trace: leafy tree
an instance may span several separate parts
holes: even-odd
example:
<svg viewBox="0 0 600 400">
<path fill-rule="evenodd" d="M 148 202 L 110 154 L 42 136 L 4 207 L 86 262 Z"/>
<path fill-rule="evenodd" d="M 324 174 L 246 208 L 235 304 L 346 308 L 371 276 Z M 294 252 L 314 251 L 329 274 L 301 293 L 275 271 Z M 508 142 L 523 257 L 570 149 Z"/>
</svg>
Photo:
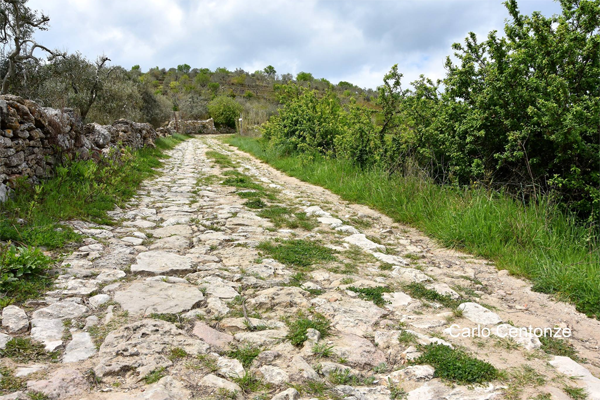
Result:
<svg viewBox="0 0 600 400">
<path fill-rule="evenodd" d="M 216 125 L 225 126 L 232 128 L 236 128 L 236 122 L 242 112 L 243 108 L 240 104 L 233 99 L 227 96 L 218 96 L 208 104 L 208 110 L 211 117 L 213 118 Z"/>
<path fill-rule="evenodd" d="M 312 74 L 307 72 L 299 72 L 296 77 L 296 80 L 299 82 L 310 82 L 314 80 L 314 78 Z"/>
<path fill-rule="evenodd" d="M 191 68 L 191 66 L 187 64 L 177 65 L 177 71 L 183 74 L 187 74 L 190 72 Z"/>
<path fill-rule="evenodd" d="M 273 78 L 276 76 L 276 72 L 275 68 L 271 65 L 268 66 L 264 68 L 264 72 L 269 78 Z"/>
<path fill-rule="evenodd" d="M 50 55 L 50 61 L 61 53 L 54 52 L 34 40 L 33 35 L 36 30 L 48 30 L 49 17 L 43 14 L 29 8 L 26 4 L 28 0 L 0 0 L 0 41 L 5 47 L 5 61 L 7 65 L 4 73 L 1 91 L 3 94 L 7 92 L 11 78 L 15 78 L 20 68 L 23 75 L 23 79 L 27 81 L 26 69 L 22 69 L 23 65 L 29 62 L 39 62 L 38 56 L 34 55 L 35 50 L 40 49 L 44 51 Z"/>
</svg>

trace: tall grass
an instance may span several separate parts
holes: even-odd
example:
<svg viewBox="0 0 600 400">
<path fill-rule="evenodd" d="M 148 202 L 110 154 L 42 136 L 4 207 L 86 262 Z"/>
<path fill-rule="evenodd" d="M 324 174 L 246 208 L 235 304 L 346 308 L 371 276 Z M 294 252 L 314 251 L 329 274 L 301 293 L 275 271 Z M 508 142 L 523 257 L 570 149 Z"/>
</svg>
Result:
<svg viewBox="0 0 600 400">
<path fill-rule="evenodd" d="M 91 221 L 104 224 L 113 224 L 112 220 L 108 218 L 106 212 L 113 209 L 116 205 L 121 206 L 135 194 L 141 182 L 155 173 L 155 169 L 161 165 L 161 159 L 165 157 L 164 151 L 172 148 L 187 137 L 180 134 L 156 140 L 156 148 L 147 147 L 134 152 L 122 149 L 120 155 L 95 161 L 72 161 L 56 168 L 55 176 L 34 187 L 23 181 L 18 184 L 13 197 L 5 203 L 0 205 L 0 241 L 10 241 L 29 246 L 43 246 L 50 249 L 64 246 L 68 242 L 77 240 L 78 236 L 61 222 L 76 219 Z"/>
<path fill-rule="evenodd" d="M 600 252 L 597 233 L 577 224 L 575 220 L 564 214 L 546 198 L 535 204 L 524 205 L 504 194 L 475 188 L 463 189 L 440 186 L 422 179 L 390 175 L 380 169 L 360 170 L 344 160 L 315 157 L 310 163 L 298 155 L 283 156 L 273 149 L 263 146 L 259 140 L 234 135 L 226 140 L 230 143 L 294 177 L 327 188 L 346 200 L 367 205 L 382 212 L 397 221 L 416 227 L 445 246 L 451 247 L 493 260 L 500 269 L 507 269 L 514 275 L 526 277 L 532 281 L 534 290 L 555 295 L 558 299 L 573 302 L 579 311 L 600 319 Z"/>
</svg>

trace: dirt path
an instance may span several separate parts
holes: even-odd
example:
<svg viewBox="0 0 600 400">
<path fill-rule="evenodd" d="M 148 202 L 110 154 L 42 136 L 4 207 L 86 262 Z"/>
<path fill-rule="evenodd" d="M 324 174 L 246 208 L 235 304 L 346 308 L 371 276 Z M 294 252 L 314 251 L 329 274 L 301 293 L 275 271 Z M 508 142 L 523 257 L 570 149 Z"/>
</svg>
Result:
<svg viewBox="0 0 600 400">
<path fill-rule="evenodd" d="M 129 208 L 111 212 L 120 225 L 109 227 L 77 222 L 72 225 L 87 237 L 85 245 L 66 258 L 57 289 L 40 301 L 3 309 L 1 347 L 13 337 L 33 338 L 55 353 L 55 363 L 39 351 L 1 361 L 6 378 L 28 383 L 26 388 L 0 399 L 28 399 L 26 392 L 38 391 L 53 399 L 301 399 L 324 398 L 373 399 L 569 399 L 587 391 L 588 399 L 600 399 L 600 356 L 600 322 L 584 317 L 571 306 L 531 291 L 529 283 L 509 276 L 486 261 L 440 247 L 414 229 L 407 228 L 366 207 L 345 202 L 328 191 L 287 176 L 210 136 L 185 141 L 172 151 L 161 176 L 145 183 Z M 444 384 L 427 365 L 411 365 L 410 360 L 419 356 L 418 344 L 440 343 L 461 349 L 501 370 L 501 379 L 473 387 Z M 504 335 L 511 329 L 530 326 L 573 335 L 565 342 L 552 340 L 540 342 L 534 335 L 512 333 L 514 340 L 486 334 Z M 330 330 L 298 329 L 304 323 L 319 329 L 328 321 Z M 282 246 L 291 251 L 271 254 Z M 572 356 L 557 357 L 543 350 Z"/>
</svg>

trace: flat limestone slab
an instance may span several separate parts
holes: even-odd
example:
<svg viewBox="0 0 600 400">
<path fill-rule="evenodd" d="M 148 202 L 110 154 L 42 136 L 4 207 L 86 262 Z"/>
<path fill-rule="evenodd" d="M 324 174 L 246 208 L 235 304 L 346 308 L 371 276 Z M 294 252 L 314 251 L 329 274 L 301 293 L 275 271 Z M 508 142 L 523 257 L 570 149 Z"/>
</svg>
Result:
<svg viewBox="0 0 600 400">
<path fill-rule="evenodd" d="M 120 304 L 123 309 L 131 313 L 148 315 L 154 313 L 178 313 L 190 310 L 203 300 L 204 296 L 198 287 L 189 284 L 179 283 L 168 283 L 161 281 L 149 281 L 145 280 L 135 282 L 127 289 L 115 293 L 114 300 Z"/>
<path fill-rule="evenodd" d="M 136 259 L 136 263 L 131 266 L 131 271 L 134 273 L 142 273 L 154 275 L 163 275 L 171 273 L 186 273 L 194 271 L 194 264 L 193 260 L 187 257 L 172 253 L 163 251 L 147 251 L 139 254 Z"/>
</svg>

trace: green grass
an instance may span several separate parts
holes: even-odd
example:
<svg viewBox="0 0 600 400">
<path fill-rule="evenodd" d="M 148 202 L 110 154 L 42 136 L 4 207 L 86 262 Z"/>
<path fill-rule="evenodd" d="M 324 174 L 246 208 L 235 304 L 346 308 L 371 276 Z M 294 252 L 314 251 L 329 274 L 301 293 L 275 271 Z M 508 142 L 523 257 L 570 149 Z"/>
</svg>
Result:
<svg viewBox="0 0 600 400">
<path fill-rule="evenodd" d="M 58 361 L 59 353 L 58 351 L 52 352 L 47 352 L 44 345 L 34 341 L 29 338 L 16 337 L 8 341 L 4 349 L 0 350 L 0 358 L 9 358 L 16 362 L 22 362 L 24 363 L 36 361 L 49 361 L 54 362 Z"/>
<path fill-rule="evenodd" d="M 213 162 L 221 167 L 226 168 L 232 168 L 236 167 L 236 164 L 232 161 L 230 157 L 224 154 L 214 151 L 208 151 L 204 154 L 206 154 L 207 158 L 211 159 Z"/>
<path fill-rule="evenodd" d="M 144 376 L 143 379 L 146 384 L 151 384 L 157 382 L 165 376 L 166 376 L 166 369 L 163 367 L 161 367 L 157 369 Z"/>
<path fill-rule="evenodd" d="M 301 346 L 308 339 L 307 334 L 308 329 L 311 328 L 317 330 L 321 334 L 321 338 L 325 338 L 330 334 L 331 328 L 331 324 L 329 320 L 321 314 L 315 313 L 310 317 L 300 312 L 295 318 L 289 318 L 286 320 L 289 330 L 289 334 L 285 337 L 295 346 Z"/>
<path fill-rule="evenodd" d="M 444 345 L 438 344 L 428 344 L 430 345 L 420 347 L 423 354 L 412 362 L 416 364 L 428 364 L 434 367 L 436 376 L 449 381 L 461 384 L 468 384 L 483 383 L 491 381 L 498 377 L 498 372 L 495 367 L 488 363 L 477 359 L 471 356 L 462 350 L 454 349 Z"/>
<path fill-rule="evenodd" d="M 588 398 L 588 396 L 585 390 L 586 389 L 575 387 L 569 386 L 565 386 L 564 388 L 563 386 L 563 391 L 571 398 L 575 400 L 584 400 Z"/>
<path fill-rule="evenodd" d="M 241 362 L 244 368 L 248 368 L 252 363 L 252 362 L 261 352 L 260 348 L 256 348 L 249 345 L 241 346 L 234 349 L 228 352 L 227 355 L 228 357 L 236 359 Z"/>
<path fill-rule="evenodd" d="M 428 289 L 421 283 L 411 283 L 404 286 L 403 290 L 413 298 L 424 299 L 430 301 L 439 303 L 445 306 L 453 309 L 457 307 L 466 300 L 461 298 L 455 299 L 449 296 L 440 294 L 434 290 Z"/>
<path fill-rule="evenodd" d="M 267 207 L 267 205 L 263 200 L 259 198 L 255 198 L 247 201 L 243 204 L 247 207 L 253 209 L 262 209 L 266 207 Z"/>
<path fill-rule="evenodd" d="M 571 218 L 564 215 L 547 198 L 526 206 L 506 195 L 479 189 L 462 189 L 437 185 L 422 179 L 392 175 L 380 169 L 361 170 L 342 160 L 317 157 L 308 164 L 300 156 L 280 156 L 275 150 L 265 149 L 257 139 L 234 136 L 226 139 L 228 143 L 250 153 L 292 176 L 326 188 L 341 196 L 344 200 L 364 204 L 378 210 L 399 222 L 411 225 L 439 241 L 442 245 L 459 249 L 493 260 L 500 269 L 507 269 L 513 274 L 530 278 L 536 291 L 555 294 L 558 298 L 573 302 L 579 311 L 600 318 L 600 250 L 598 234 L 579 225 Z"/>
<path fill-rule="evenodd" d="M 390 288 L 386 287 L 359 288 L 355 287 L 350 287 L 346 290 L 349 290 L 353 292 L 358 293 L 360 298 L 371 301 L 378 306 L 383 307 L 387 302 L 382 298 L 383 293 L 387 293 L 391 292 Z"/>
<path fill-rule="evenodd" d="M 20 390 L 26 387 L 26 380 L 22 378 L 15 377 L 12 370 L 8 368 L 0 366 L 0 395 Z"/>
<path fill-rule="evenodd" d="M 331 261 L 335 261 L 334 251 L 315 242 L 307 240 L 284 240 L 286 241 L 276 242 L 269 241 L 261 242 L 257 248 L 266 253 L 281 263 L 292 266 L 302 268 L 306 268 L 316 263 Z"/>
<path fill-rule="evenodd" d="M 582 361 L 574 347 L 567 340 L 558 338 L 544 336 L 540 336 L 539 339 L 542 345 L 541 349 L 548 354 L 559 356 L 565 356 L 570 358 L 576 361 Z"/>
</svg>

